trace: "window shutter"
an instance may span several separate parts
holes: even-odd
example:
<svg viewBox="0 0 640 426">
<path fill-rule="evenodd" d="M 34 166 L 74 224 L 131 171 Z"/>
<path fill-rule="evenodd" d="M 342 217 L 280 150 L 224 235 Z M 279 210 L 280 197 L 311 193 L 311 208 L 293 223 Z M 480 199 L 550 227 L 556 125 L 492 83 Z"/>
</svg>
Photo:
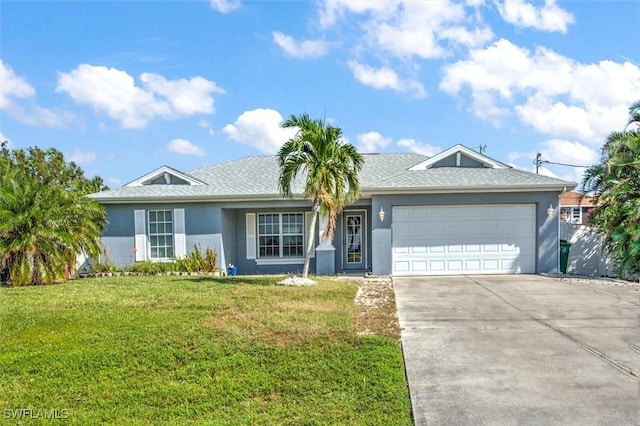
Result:
<svg viewBox="0 0 640 426">
<path fill-rule="evenodd" d="M 246 259 L 256 259 L 256 213 L 246 213 Z"/>
<path fill-rule="evenodd" d="M 146 223 L 146 214 L 145 210 L 135 210 L 134 213 L 135 246 L 135 261 L 143 261 L 147 259 L 147 246 Z"/>
<path fill-rule="evenodd" d="M 311 223 L 313 212 L 305 212 L 305 234 L 307 238 L 304 242 L 305 251 L 307 246 L 309 235 L 308 236 L 309 228 L 309 227 Z M 314 242 L 311 253 L 311 258 L 315 257 L 315 240 Z M 316 223 L 316 230 L 317 228 L 317 221 Z"/>
<path fill-rule="evenodd" d="M 182 258 L 186 256 L 186 246 L 185 223 L 185 209 L 174 209 L 174 238 L 175 242 L 174 255 L 175 258 Z"/>
</svg>

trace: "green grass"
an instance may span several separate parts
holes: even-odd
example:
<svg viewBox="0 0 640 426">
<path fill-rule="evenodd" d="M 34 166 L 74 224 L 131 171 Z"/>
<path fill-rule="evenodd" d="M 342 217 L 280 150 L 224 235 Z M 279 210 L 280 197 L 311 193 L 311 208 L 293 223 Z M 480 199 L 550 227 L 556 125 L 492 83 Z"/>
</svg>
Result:
<svg viewBox="0 0 640 426">
<path fill-rule="evenodd" d="M 411 424 L 411 411 L 398 337 L 358 337 L 354 299 L 357 287 L 354 283 L 321 280 L 319 285 L 310 287 L 275 286 L 275 277 L 249 278 L 170 277 L 128 277 L 80 280 L 66 284 L 42 287 L 0 288 L 0 422 L 5 421 L 6 409 L 68 410 L 67 424 L 369 424 Z M 23 422 L 45 422 L 27 418 Z"/>
</svg>

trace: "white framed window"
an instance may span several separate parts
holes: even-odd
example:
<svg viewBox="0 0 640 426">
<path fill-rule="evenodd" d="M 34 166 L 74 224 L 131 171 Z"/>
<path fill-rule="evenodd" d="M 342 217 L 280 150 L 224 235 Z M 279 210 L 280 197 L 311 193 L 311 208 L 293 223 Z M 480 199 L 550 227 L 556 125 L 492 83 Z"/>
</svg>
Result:
<svg viewBox="0 0 640 426">
<path fill-rule="evenodd" d="M 150 251 L 149 258 L 153 260 L 156 259 L 174 259 L 174 241 L 173 210 L 150 210 L 148 213 L 148 221 L 149 247 Z"/>
<path fill-rule="evenodd" d="M 561 207 L 561 219 L 567 222 L 577 224 L 582 224 L 581 207 Z"/>
<path fill-rule="evenodd" d="M 262 213 L 257 215 L 258 258 L 299 258 L 304 257 L 304 229 L 305 217 L 304 213 Z"/>
</svg>

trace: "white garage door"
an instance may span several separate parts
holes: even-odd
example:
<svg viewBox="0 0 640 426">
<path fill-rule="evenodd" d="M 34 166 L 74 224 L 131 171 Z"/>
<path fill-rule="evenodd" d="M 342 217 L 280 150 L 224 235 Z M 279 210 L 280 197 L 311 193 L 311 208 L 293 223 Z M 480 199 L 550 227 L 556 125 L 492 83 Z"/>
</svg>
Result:
<svg viewBox="0 0 640 426">
<path fill-rule="evenodd" d="M 535 273 L 536 222 L 535 217 L 535 204 L 520 204 L 518 205 L 479 205 L 394 207 L 392 229 L 393 274 L 398 276 L 415 275 L 494 274 L 517 273 Z"/>
</svg>

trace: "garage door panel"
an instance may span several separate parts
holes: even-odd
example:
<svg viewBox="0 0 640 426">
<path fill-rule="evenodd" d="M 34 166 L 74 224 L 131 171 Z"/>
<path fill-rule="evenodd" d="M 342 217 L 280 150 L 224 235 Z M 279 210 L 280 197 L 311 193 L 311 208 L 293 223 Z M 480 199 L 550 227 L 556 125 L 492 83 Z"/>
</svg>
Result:
<svg viewBox="0 0 640 426">
<path fill-rule="evenodd" d="M 536 240 L 535 205 L 504 205 L 474 206 L 427 206 L 393 207 L 393 274 L 400 275 L 486 274 L 491 273 L 535 273 L 535 244 Z"/>
</svg>

